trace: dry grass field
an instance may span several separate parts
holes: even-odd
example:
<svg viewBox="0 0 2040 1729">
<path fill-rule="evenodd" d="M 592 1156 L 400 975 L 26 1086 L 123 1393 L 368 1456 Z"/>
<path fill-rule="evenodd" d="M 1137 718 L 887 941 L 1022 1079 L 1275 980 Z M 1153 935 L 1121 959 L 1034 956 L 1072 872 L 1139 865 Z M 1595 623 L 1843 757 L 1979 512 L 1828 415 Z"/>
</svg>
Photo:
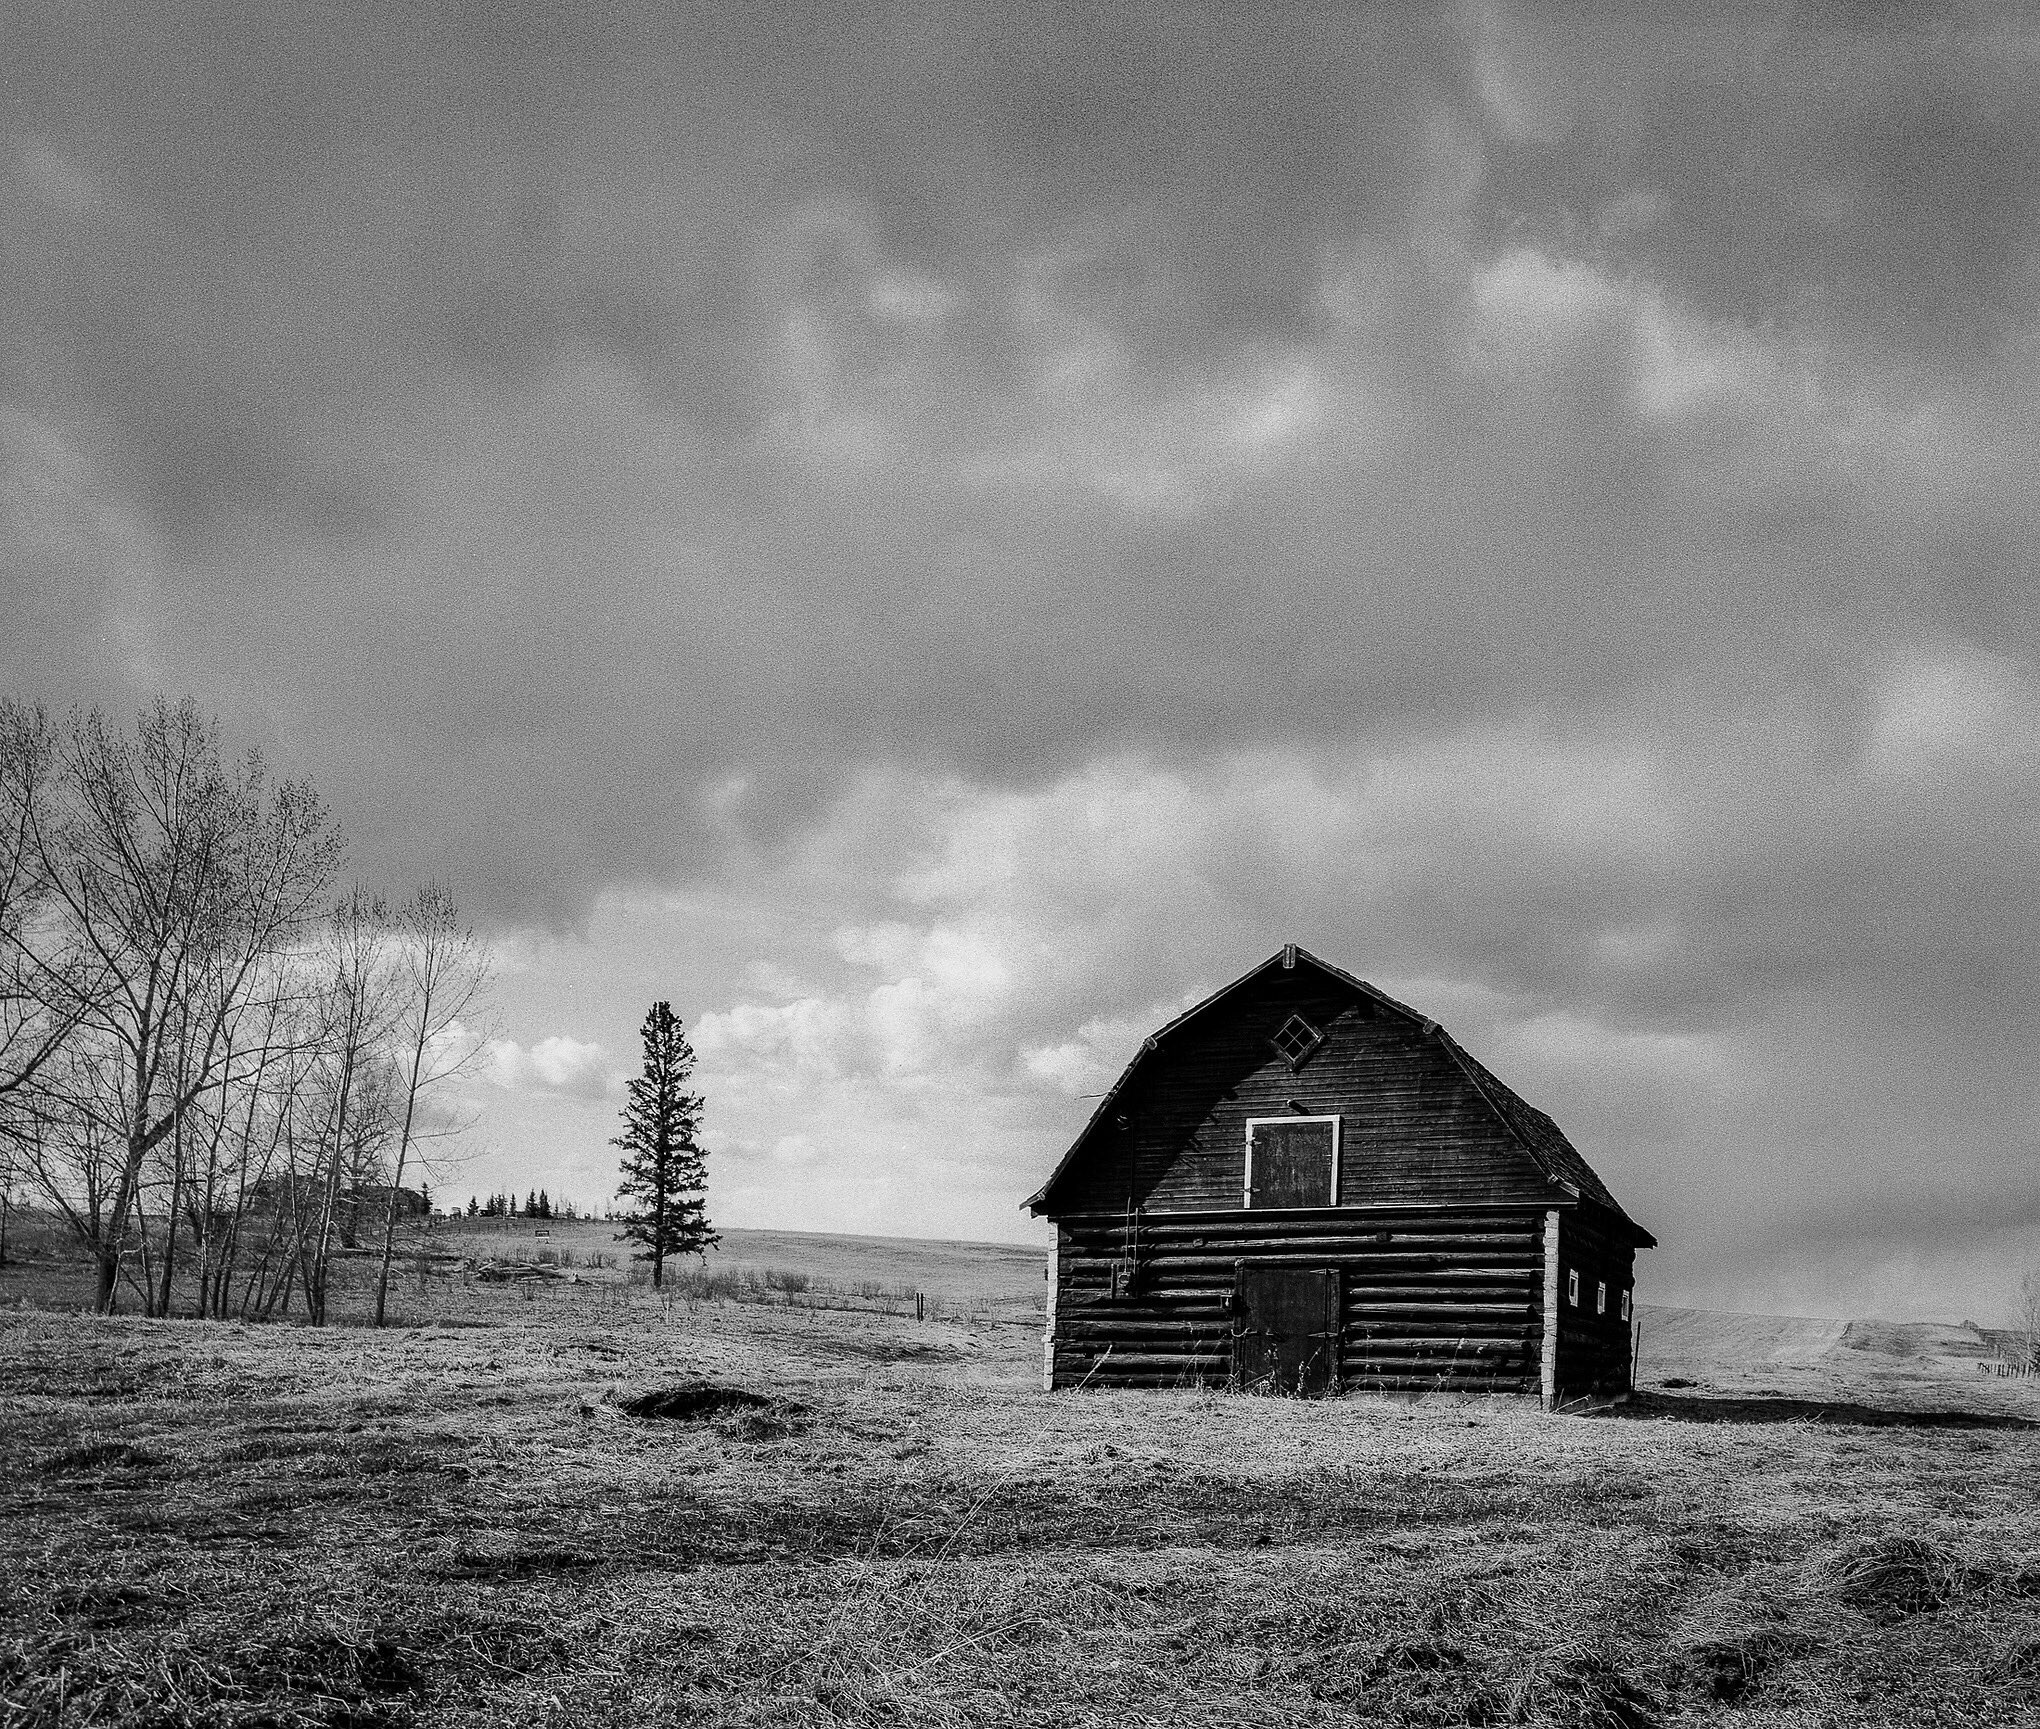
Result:
<svg viewBox="0 0 2040 1729">
<path fill-rule="evenodd" d="M 1027 1303 L 1039 1261 L 1013 1251 L 761 1237 L 724 1250 L 761 1268 L 815 1268 L 805 1298 L 859 1283 L 934 1291 L 933 1319 L 803 1304 L 762 1279 L 747 1300 L 658 1301 L 584 1258 L 540 1285 L 427 1276 L 404 1285 L 405 1326 L 384 1332 L 91 1317 L 54 1310 L 66 1275 L 52 1255 L 0 1279 L 0 1724 L 386 1725 L 1547 1724 L 1992 1724 L 2040 1719 L 2040 1440 L 2032 1384 L 1987 1380 L 1954 1355 L 1817 1323 L 1765 1327 L 1646 1312 L 1646 1397 L 1620 1415 L 1548 1415 L 1512 1402 L 1262 1401 L 1214 1394 L 1038 1393 L 1036 1335 L 999 1317 Z"/>
</svg>

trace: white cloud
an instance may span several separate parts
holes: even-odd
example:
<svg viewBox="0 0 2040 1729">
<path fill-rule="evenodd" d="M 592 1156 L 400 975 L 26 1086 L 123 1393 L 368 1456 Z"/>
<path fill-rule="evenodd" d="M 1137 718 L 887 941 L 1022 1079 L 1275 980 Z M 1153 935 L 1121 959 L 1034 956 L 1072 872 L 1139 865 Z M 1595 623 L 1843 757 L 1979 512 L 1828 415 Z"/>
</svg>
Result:
<svg viewBox="0 0 2040 1729">
<path fill-rule="evenodd" d="M 1522 246 L 1507 251 L 1471 275 L 1472 327 L 1483 363 L 1504 372 L 1534 376 L 1612 350 L 1626 365 L 1631 408 L 1645 422 L 1666 425 L 1712 410 L 1744 405 L 1795 416 L 1818 406 L 1817 368 L 1809 357 L 1775 334 L 1766 339 L 1734 323 L 1703 318 L 1643 279 L 1617 276 L 1584 262 Z"/>
<path fill-rule="evenodd" d="M 605 1047 L 597 1043 L 579 1041 L 564 1035 L 552 1035 L 527 1047 L 503 1037 L 489 1042 L 486 1077 L 500 1087 L 513 1091 L 563 1095 L 588 1100 L 604 1100 L 621 1095 L 625 1076 L 612 1065 Z"/>
<path fill-rule="evenodd" d="M 1020 1054 L 1021 1067 L 1027 1075 L 1074 1099 L 1102 1094 L 1119 1076 L 1145 1037 L 1168 1017 L 1164 1012 L 1145 1024 L 1129 1019 L 1094 1019 L 1082 1024 L 1073 1040 L 1023 1049 Z"/>
<path fill-rule="evenodd" d="M 860 1033 L 847 1004 L 808 995 L 789 1002 L 762 1003 L 748 1000 L 703 1016 L 697 1023 L 691 1040 L 702 1062 L 725 1071 L 805 1080 L 832 1079 L 857 1066 L 854 1046 Z"/>
<path fill-rule="evenodd" d="M 2020 757 L 2040 767 L 2040 679 L 2011 657 L 1946 646 L 1939 648 L 1913 647 L 1895 656 L 1877 673 L 1865 763 L 1875 774 L 1914 775 L 2004 764 Z"/>
</svg>

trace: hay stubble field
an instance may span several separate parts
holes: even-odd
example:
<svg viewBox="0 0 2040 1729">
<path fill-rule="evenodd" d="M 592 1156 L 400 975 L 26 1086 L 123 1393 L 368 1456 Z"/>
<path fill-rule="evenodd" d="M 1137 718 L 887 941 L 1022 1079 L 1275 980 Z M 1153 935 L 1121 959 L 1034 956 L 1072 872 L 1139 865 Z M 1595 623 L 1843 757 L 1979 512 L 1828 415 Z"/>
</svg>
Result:
<svg viewBox="0 0 2040 1729">
<path fill-rule="evenodd" d="M 2040 1400 L 1948 1357 L 1816 1323 L 1750 1351 L 1739 1327 L 1646 1312 L 1645 1399 L 1619 1415 L 1549 1415 L 1513 1402 L 1261 1401 L 1210 1393 L 1039 1393 L 1037 1336 L 998 1317 L 1027 1300 L 1025 1254 L 759 1237 L 724 1251 L 813 1269 L 811 1295 L 890 1266 L 895 1285 L 956 1293 L 929 1318 L 768 1300 L 659 1302 L 619 1281 L 420 1285 L 401 1329 L 99 1319 L 44 1307 L 11 1269 L 0 1323 L 0 1724 L 603 1724 L 1986 1724 L 2040 1717 Z M 670 1416 L 631 1416 L 633 1396 L 662 1390 Z"/>
</svg>

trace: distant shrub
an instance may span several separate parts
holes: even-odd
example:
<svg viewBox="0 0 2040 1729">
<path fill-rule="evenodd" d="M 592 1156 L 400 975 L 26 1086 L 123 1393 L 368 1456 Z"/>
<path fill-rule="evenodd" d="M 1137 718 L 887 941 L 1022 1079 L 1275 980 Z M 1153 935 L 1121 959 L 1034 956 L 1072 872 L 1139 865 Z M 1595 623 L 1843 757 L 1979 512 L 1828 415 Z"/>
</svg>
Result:
<svg viewBox="0 0 2040 1729">
<path fill-rule="evenodd" d="M 915 1294 L 915 1287 L 909 1284 L 889 1283 L 868 1279 L 851 1282 L 846 1288 L 849 1295 L 868 1300 L 911 1300 Z"/>
<path fill-rule="evenodd" d="M 805 1292 L 810 1286 L 810 1277 L 806 1272 L 775 1268 L 765 1270 L 765 1282 L 768 1287 L 790 1294 Z"/>
<path fill-rule="evenodd" d="M 744 1288 L 738 1272 L 722 1270 L 711 1272 L 704 1268 L 679 1268 L 667 1274 L 667 1288 L 680 1296 L 698 1299 L 736 1299 Z"/>
</svg>

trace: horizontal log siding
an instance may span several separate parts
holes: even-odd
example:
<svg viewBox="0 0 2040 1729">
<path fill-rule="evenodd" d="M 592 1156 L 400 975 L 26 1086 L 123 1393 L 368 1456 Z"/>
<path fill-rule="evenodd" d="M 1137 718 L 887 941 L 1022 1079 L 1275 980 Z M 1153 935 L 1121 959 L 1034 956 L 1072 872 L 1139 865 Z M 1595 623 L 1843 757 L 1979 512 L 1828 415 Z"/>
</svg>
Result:
<svg viewBox="0 0 2040 1729">
<path fill-rule="evenodd" d="M 1054 1215 L 1121 1210 L 1135 1204 L 1148 1213 L 1242 1207 L 1248 1118 L 1288 1115 L 1292 1099 L 1307 1113 L 1341 1117 L 1340 1202 L 1345 1207 L 1389 1203 L 1466 1206 L 1549 1197 L 1550 1188 L 1530 1156 L 1481 1098 L 1441 1046 L 1417 1026 L 1309 967 L 1264 976 L 1170 1038 L 1144 1060 L 1135 1079 L 1094 1130 L 1046 1209 Z M 1327 1036 L 1294 1072 L 1268 1042 L 1292 1013 L 1299 1013 Z"/>
<path fill-rule="evenodd" d="M 1231 1374 L 1231 1303 L 1238 1261 L 1339 1269 L 1343 1293 L 1340 1381 L 1345 1391 L 1537 1391 L 1542 1208 L 1427 1209 L 1405 1207 L 1356 1211 L 1151 1213 L 1058 1220 L 1057 1279 L 1048 1353 L 1053 1386 L 1223 1386 Z"/>
<path fill-rule="evenodd" d="M 1620 1294 L 1633 1288 L 1635 1252 L 1630 1228 L 1595 1205 L 1584 1205 L 1564 1216 L 1560 1240 L 1560 1317 L 1557 1376 L 1559 1399 L 1624 1396 L 1631 1391 L 1631 1324 L 1622 1320 Z M 1580 1301 L 1576 1308 L 1564 1302 L 1568 1272 L 1577 1269 L 1580 1279 Z M 1595 1314 L 1596 1281 L 1608 1283 L 1607 1313 Z"/>
</svg>

